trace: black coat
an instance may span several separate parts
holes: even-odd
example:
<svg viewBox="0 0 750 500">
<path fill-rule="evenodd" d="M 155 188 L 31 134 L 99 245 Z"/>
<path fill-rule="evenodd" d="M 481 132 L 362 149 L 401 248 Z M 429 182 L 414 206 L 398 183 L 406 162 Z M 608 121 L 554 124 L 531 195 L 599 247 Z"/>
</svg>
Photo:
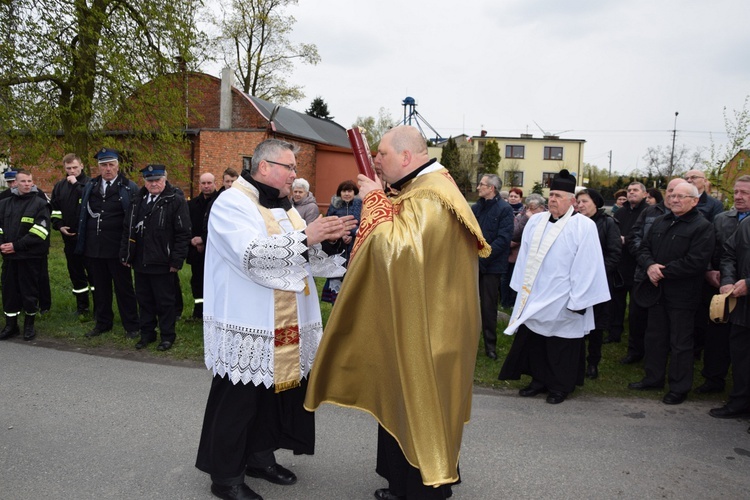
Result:
<svg viewBox="0 0 750 500">
<path fill-rule="evenodd" d="M 632 255 L 636 255 L 644 238 L 649 232 L 655 220 L 669 212 L 662 202 L 655 205 L 647 206 L 640 214 L 636 222 L 632 226 L 628 238 L 626 242 L 628 251 Z M 634 275 L 634 281 L 639 282 L 647 278 L 645 269 L 638 265 Z"/>
<path fill-rule="evenodd" d="M 697 309 L 701 300 L 701 292 L 705 272 L 713 253 L 715 241 L 714 228 L 697 209 L 693 209 L 681 217 L 677 217 L 671 212 L 656 219 L 637 252 L 638 263 L 647 271 L 650 265 L 658 263 L 667 266 L 661 271 L 665 278 L 660 281 L 658 286 L 663 287 L 661 302 L 667 307 L 675 309 Z"/>
<path fill-rule="evenodd" d="M 2 255 L 4 259 L 16 260 L 34 258 L 45 258 L 48 252 L 50 239 L 49 232 L 51 226 L 49 206 L 47 202 L 39 197 L 35 187 L 30 192 L 21 196 L 15 187 L 10 195 L 0 201 L 0 243 L 13 243 L 15 253 Z"/>
<path fill-rule="evenodd" d="M 191 238 L 199 236 L 203 239 L 205 245 L 204 230 L 204 222 L 209 205 L 213 198 L 213 194 L 206 198 L 201 192 L 198 195 L 187 202 L 189 213 L 191 229 Z M 201 262 L 205 257 L 205 252 L 198 252 L 197 248 L 190 244 L 188 250 L 187 263 L 193 265 Z"/>
<path fill-rule="evenodd" d="M 624 284 L 628 287 L 633 284 L 636 267 L 636 262 L 635 255 L 630 252 L 628 248 L 631 237 L 631 229 L 636 222 L 641 213 L 648 205 L 645 199 L 633 208 L 628 202 L 616 211 L 613 217 L 618 221 L 621 233 L 625 238 L 624 246 L 620 269 Z"/>
<path fill-rule="evenodd" d="M 130 264 L 135 272 L 169 272 L 169 268 L 181 269 L 187 255 L 191 234 L 190 219 L 186 201 L 181 191 L 167 182 L 165 188 L 151 208 L 147 211 L 145 200 L 149 194 L 146 188 L 142 188 L 134 198 L 125 218 L 120 249 L 120 258 L 123 263 Z"/>
<path fill-rule="evenodd" d="M 599 209 L 592 219 L 596 224 L 603 255 L 606 274 L 610 291 L 612 291 L 619 275 L 618 268 L 622 253 L 622 249 L 621 236 L 617 221 L 612 217 L 605 213 L 604 209 Z M 606 302 L 594 305 L 595 328 L 603 330 L 609 328 L 611 316 L 611 300 Z"/>
<path fill-rule="evenodd" d="M 514 228 L 514 216 L 512 207 L 498 195 L 488 200 L 481 198 L 472 206 L 472 210 L 478 222 L 486 241 L 490 244 L 492 251 L 490 256 L 486 258 L 479 258 L 479 274 L 501 274 L 507 272 L 510 249 L 510 244 Z"/>
<path fill-rule="evenodd" d="M 720 264 L 721 270 L 721 286 L 737 283 L 741 279 L 745 279 L 745 283 L 750 289 L 750 217 L 746 217 L 738 224 L 737 229 L 725 242 Z M 738 298 L 736 306 L 730 317 L 730 323 L 747 328 L 750 327 L 750 296 L 746 295 Z"/>
</svg>

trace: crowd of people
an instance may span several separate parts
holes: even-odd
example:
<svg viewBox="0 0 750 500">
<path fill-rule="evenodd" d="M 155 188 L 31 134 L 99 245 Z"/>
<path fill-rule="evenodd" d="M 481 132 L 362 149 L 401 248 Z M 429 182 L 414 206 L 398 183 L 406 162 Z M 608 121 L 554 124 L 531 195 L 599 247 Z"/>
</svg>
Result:
<svg viewBox="0 0 750 500">
<path fill-rule="evenodd" d="M 159 340 L 157 350 L 169 350 L 176 340 L 175 324 L 183 309 L 178 272 L 185 262 L 191 266 L 192 315 L 203 323 L 205 364 L 213 372 L 195 466 L 210 475 L 212 494 L 224 499 L 262 499 L 245 482 L 246 475 L 286 486 L 298 482 L 295 473 L 275 461 L 279 447 L 312 455 L 315 441 L 315 411 L 323 402 L 360 409 L 374 416 L 378 425 L 376 471 L 388 484 L 374 493 L 379 500 L 448 498 L 460 477 L 458 458 L 464 424 L 469 421 L 474 367 L 480 338 L 487 358 L 497 360 L 498 306 L 511 311 L 505 332 L 514 338 L 498 374 L 500 379 L 532 378 L 519 396 L 546 394 L 547 403 L 560 404 L 586 379 L 598 378 L 603 344 L 629 341 L 623 364 L 643 363 L 643 376 L 628 385 L 631 390 L 665 390 L 663 402 L 672 406 L 684 402 L 689 392 L 723 392 L 731 365 L 734 386 L 726 404 L 709 412 L 715 418 L 750 417 L 750 305 L 747 300 L 750 271 L 750 226 L 742 222 L 750 210 L 750 176 L 737 177 L 731 210 L 709 195 L 705 175 L 696 169 L 670 181 L 664 194 L 635 181 L 619 193 L 611 210 L 597 190 L 579 187 L 566 169 L 552 177 L 548 199 L 514 188 L 504 193 L 498 175 L 484 174 L 477 186 L 478 201 L 469 206 L 445 168 L 429 156 L 419 130 L 401 125 L 383 135 L 375 159 L 377 177 L 342 181 L 324 217 L 306 180 L 297 177 L 296 147 L 274 138 L 258 144 L 247 171 L 225 170 L 219 191 L 212 173 L 200 175 L 198 194 L 189 201 L 169 182 L 166 166 L 152 163 L 141 170 L 142 189 L 120 172 L 119 152 L 104 147 L 96 153 L 98 176 L 87 178 L 80 157 L 70 153 L 63 158 L 65 177 L 56 183 L 49 199 L 35 186 L 31 171 L 6 171 L 10 189 L 0 194 L 0 243 L 4 321 L 0 341 L 22 333 L 25 341 L 35 338 L 35 316 L 51 306 L 46 263 L 52 229 L 60 231 L 78 315 L 93 315 L 95 323 L 85 337 L 97 337 L 114 329 L 113 297 L 126 335 L 140 350 Z M 334 304 L 324 335 L 314 276 L 326 278 L 322 299 Z M 693 389 L 693 365 L 702 354 L 704 382 Z"/>
</svg>

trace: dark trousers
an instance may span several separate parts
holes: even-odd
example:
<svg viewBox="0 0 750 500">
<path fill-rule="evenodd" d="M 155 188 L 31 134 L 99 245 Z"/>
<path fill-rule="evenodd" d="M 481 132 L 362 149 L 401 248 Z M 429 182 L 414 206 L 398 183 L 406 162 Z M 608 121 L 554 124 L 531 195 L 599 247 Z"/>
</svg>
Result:
<svg viewBox="0 0 750 500">
<path fill-rule="evenodd" d="M 90 280 L 90 276 L 87 267 L 86 258 L 82 255 L 74 253 L 77 242 L 76 238 L 69 238 L 63 237 L 64 243 L 64 253 L 66 258 L 67 268 L 76 301 L 78 311 L 89 310 L 89 288 L 94 283 Z"/>
<path fill-rule="evenodd" d="M 98 258 L 89 258 L 88 261 L 94 285 L 94 296 L 96 324 L 96 328 L 102 331 L 112 330 L 114 318 L 112 307 L 113 286 L 119 312 L 124 329 L 128 332 L 137 331 L 139 327 L 136 298 L 135 296 L 130 268 L 121 264 L 117 258 L 108 259 Z"/>
<path fill-rule="evenodd" d="M 731 361 L 730 348 L 730 338 L 731 324 L 728 323 L 720 324 L 709 322 L 705 338 L 703 359 L 704 365 L 701 373 L 707 382 L 712 385 L 724 387 Z"/>
<path fill-rule="evenodd" d="M 645 356 L 644 361 L 645 375 L 644 382 L 650 385 L 660 386 L 664 384 L 667 373 L 667 364 L 669 364 L 668 374 L 669 390 L 676 393 L 684 394 L 690 391 L 692 387 L 694 358 L 693 351 L 693 339 L 694 311 L 690 310 L 665 307 L 661 302 L 649 308 L 648 323 L 645 340 Z"/>
<path fill-rule="evenodd" d="M 532 378 L 532 386 L 539 387 L 544 387 L 551 391 L 560 392 L 567 394 L 573 392 L 580 373 L 580 360 L 584 342 L 584 338 L 575 338 L 571 339 L 558 337 L 546 337 L 529 330 L 530 334 L 528 341 L 529 366 Z M 526 328 L 524 324 L 521 328 Z"/>
<path fill-rule="evenodd" d="M 423 484 L 420 471 L 408 462 L 396 440 L 382 426 L 378 425 L 377 457 L 376 472 L 388 481 L 388 489 L 395 495 L 404 497 L 410 500 L 421 500 L 444 499 L 450 490 L 451 485 L 445 485 L 437 488 Z"/>
<path fill-rule="evenodd" d="M 52 302 L 51 289 L 48 267 L 48 260 L 46 255 L 43 259 L 40 259 L 40 265 L 41 267 L 38 276 L 38 303 L 40 311 L 50 311 Z"/>
<path fill-rule="evenodd" d="M 645 335 L 648 323 L 648 309 L 642 307 L 631 297 L 629 305 L 628 351 L 628 354 L 639 358 L 643 358 L 645 351 Z"/>
<path fill-rule="evenodd" d="M 501 306 L 506 309 L 514 307 L 517 293 L 510 287 L 510 283 L 515 265 L 515 262 L 509 262 L 506 273 L 502 274 L 500 290 L 501 298 Z"/>
<path fill-rule="evenodd" d="M 39 298 L 39 283 L 43 261 L 47 262 L 45 258 L 17 259 L 4 259 L 2 282 L 2 298 L 3 308 L 6 315 L 16 315 L 23 310 L 28 315 L 36 315 Z"/>
<path fill-rule="evenodd" d="M 613 289 L 611 295 L 612 298 L 611 315 L 608 338 L 615 341 L 620 341 L 624 330 L 624 325 L 627 302 L 627 298 L 632 288 L 632 285 L 622 288 Z M 631 303 L 634 302 L 631 295 Z"/>
<path fill-rule="evenodd" d="M 738 325 L 731 325 L 729 334 L 732 372 L 733 388 L 728 400 L 727 404 L 731 409 L 738 410 L 750 410 L 750 328 Z"/>
<path fill-rule="evenodd" d="M 192 315 L 195 318 L 202 318 L 203 302 L 203 294 L 204 276 L 205 262 L 203 258 L 191 265 L 192 274 L 191 279 L 191 289 L 194 300 L 194 307 Z"/>
<path fill-rule="evenodd" d="M 175 328 L 176 316 L 174 286 L 174 273 L 148 274 L 150 273 L 135 272 L 135 292 L 138 304 L 140 332 L 141 339 L 151 342 L 156 339 L 157 318 L 160 332 L 161 341 L 174 342 L 176 337 Z"/>
<path fill-rule="evenodd" d="M 480 303 L 483 336 L 486 353 L 495 352 L 496 348 L 497 336 L 496 332 L 497 324 L 498 304 L 499 288 L 502 274 L 485 274 L 479 273 L 479 281 Z"/>
<path fill-rule="evenodd" d="M 601 361 L 602 355 L 603 333 L 603 329 L 594 329 L 585 337 L 585 341 L 588 346 L 588 354 L 586 358 L 588 365 L 598 366 L 599 362 Z"/>
<path fill-rule="evenodd" d="M 709 314 L 711 300 L 714 295 L 719 293 L 718 289 L 713 287 L 704 281 L 702 285 L 701 294 L 701 301 L 698 307 L 695 311 L 694 334 L 694 348 L 696 359 L 700 359 L 700 353 L 704 350 L 707 339 L 707 334 L 710 321 Z"/>
<path fill-rule="evenodd" d="M 179 271 L 174 273 L 169 273 L 173 275 L 174 290 L 175 306 L 175 310 L 176 318 L 180 318 L 182 316 L 184 305 L 182 293 L 181 284 L 179 277 Z"/>
</svg>

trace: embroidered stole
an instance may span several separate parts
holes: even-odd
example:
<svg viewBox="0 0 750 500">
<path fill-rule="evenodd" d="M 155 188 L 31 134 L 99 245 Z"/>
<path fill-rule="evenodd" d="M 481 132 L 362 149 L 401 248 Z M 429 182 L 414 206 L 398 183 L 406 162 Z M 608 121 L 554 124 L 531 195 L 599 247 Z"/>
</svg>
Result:
<svg viewBox="0 0 750 500">
<path fill-rule="evenodd" d="M 573 213 L 572 205 L 567 211 L 552 227 L 542 239 L 551 214 L 548 211 L 543 213 L 544 220 L 539 222 L 536 227 L 530 245 L 529 252 L 524 272 L 524 279 L 520 293 L 520 299 L 516 307 L 513 312 L 513 316 L 509 323 L 509 327 L 520 317 L 529 297 L 531 290 L 542 264 L 543 260 L 554 242 L 557 238 L 569 220 Z"/>
</svg>

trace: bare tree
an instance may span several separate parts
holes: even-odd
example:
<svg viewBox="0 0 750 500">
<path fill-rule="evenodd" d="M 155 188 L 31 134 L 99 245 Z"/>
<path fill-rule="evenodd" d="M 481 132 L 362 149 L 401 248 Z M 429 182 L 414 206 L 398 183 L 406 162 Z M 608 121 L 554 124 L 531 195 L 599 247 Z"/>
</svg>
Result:
<svg viewBox="0 0 750 500">
<path fill-rule="evenodd" d="M 377 119 L 371 116 L 363 117 L 359 115 L 352 126 L 355 127 L 359 126 L 365 129 L 365 136 L 371 149 L 376 150 L 384 133 L 398 124 L 398 121 L 394 119 L 386 108 L 380 107 Z"/>
<path fill-rule="evenodd" d="M 647 152 L 643 158 L 646 162 L 645 169 L 645 173 L 654 177 L 664 177 L 669 179 L 682 174 L 687 171 L 700 167 L 703 163 L 703 159 L 700 151 L 691 151 L 686 145 L 680 145 L 675 148 L 673 158 L 671 152 L 671 147 L 656 146 L 647 148 Z"/>
<path fill-rule="evenodd" d="M 302 86 L 288 83 L 285 77 L 292 71 L 295 61 L 316 65 L 320 60 L 317 48 L 314 44 L 292 44 L 288 38 L 296 21 L 294 17 L 285 13 L 286 6 L 298 4 L 297 0 L 231 0 L 231 6 L 225 9 L 220 25 L 225 53 L 225 62 L 231 67 L 235 67 L 235 74 L 244 92 L 263 99 L 283 105 L 303 98 Z"/>
</svg>

